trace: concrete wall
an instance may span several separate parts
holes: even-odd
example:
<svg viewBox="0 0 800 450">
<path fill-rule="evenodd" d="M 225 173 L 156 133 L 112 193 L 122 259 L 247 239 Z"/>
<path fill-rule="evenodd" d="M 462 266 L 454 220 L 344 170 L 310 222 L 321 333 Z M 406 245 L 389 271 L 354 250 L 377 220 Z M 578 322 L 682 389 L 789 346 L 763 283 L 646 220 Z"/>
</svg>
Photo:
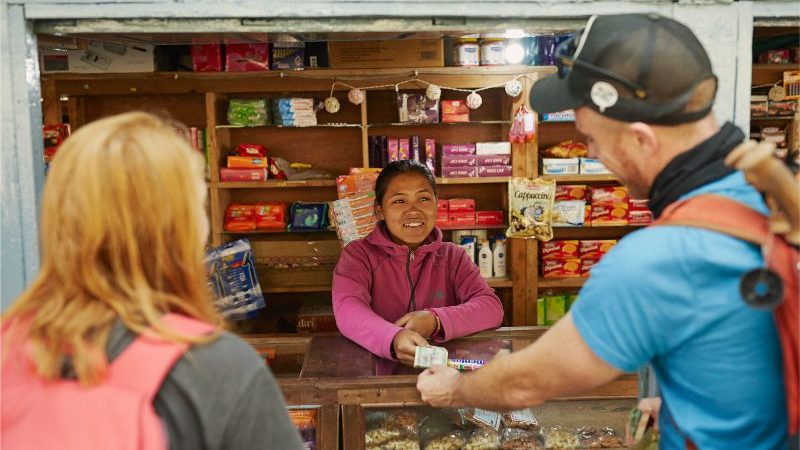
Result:
<svg viewBox="0 0 800 450">
<path fill-rule="evenodd" d="M 472 26 L 497 29 L 547 27 L 557 23 L 578 24 L 591 15 L 630 12 L 655 12 L 684 21 L 695 31 L 710 53 L 720 84 L 715 111 L 721 120 L 733 120 L 742 127 L 749 127 L 750 50 L 754 18 L 788 20 L 796 25 L 800 14 L 796 1 L 761 1 L 701 0 L 672 2 L 668 0 L 629 1 L 549 0 L 532 1 L 454 0 L 394 0 L 309 1 L 291 2 L 268 0 L 257 1 L 77 0 L 0 0 L 1 29 L 0 54 L 2 147 L 0 153 L 1 262 L 0 300 L 4 310 L 35 276 L 38 265 L 38 200 L 43 184 L 42 167 L 41 111 L 34 29 L 62 29 L 111 32 L 182 30 L 186 32 L 239 31 L 330 31 L 429 30 L 450 26 L 462 29 Z"/>
</svg>

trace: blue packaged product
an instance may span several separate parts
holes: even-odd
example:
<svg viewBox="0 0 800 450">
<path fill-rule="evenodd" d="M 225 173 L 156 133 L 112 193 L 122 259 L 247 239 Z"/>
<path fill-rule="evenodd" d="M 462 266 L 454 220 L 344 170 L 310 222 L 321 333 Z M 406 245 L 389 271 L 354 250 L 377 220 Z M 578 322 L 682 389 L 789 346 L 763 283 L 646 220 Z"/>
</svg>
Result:
<svg viewBox="0 0 800 450">
<path fill-rule="evenodd" d="M 265 302 L 255 269 L 255 266 L 250 245 L 248 239 L 240 239 L 208 250 L 205 262 L 209 273 L 209 284 L 215 296 L 215 305 L 222 315 L 229 319 L 236 320 L 252 317 L 256 311 L 265 307 Z"/>
<path fill-rule="evenodd" d="M 327 212 L 328 208 L 328 203 L 316 203 L 294 202 L 291 207 L 291 221 L 289 227 L 289 231 L 317 231 L 326 229 L 328 226 L 328 216 Z"/>
</svg>

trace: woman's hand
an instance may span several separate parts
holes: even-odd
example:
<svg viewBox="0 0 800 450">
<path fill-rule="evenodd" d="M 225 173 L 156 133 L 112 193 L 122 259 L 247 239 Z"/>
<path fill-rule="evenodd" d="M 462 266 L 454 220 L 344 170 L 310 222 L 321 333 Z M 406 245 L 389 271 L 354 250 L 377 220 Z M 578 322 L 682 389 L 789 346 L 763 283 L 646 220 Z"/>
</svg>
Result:
<svg viewBox="0 0 800 450">
<path fill-rule="evenodd" d="M 415 353 L 417 346 L 424 346 L 428 345 L 427 340 L 415 331 L 404 329 L 395 335 L 392 345 L 397 359 L 404 364 L 413 366 Z"/>
<path fill-rule="evenodd" d="M 396 325 L 415 332 L 425 338 L 429 338 L 436 330 L 437 322 L 436 318 L 432 312 L 425 310 L 420 311 L 416 311 L 406 314 L 396 321 L 395 324 Z"/>
</svg>

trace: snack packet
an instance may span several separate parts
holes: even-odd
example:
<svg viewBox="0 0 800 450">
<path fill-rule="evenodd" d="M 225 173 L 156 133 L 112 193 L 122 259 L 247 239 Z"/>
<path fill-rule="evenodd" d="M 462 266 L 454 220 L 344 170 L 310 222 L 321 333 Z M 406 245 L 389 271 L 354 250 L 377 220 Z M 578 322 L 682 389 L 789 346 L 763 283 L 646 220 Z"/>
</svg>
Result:
<svg viewBox="0 0 800 450">
<path fill-rule="evenodd" d="M 499 450 L 501 443 L 501 439 L 499 434 L 495 431 L 482 429 L 475 429 L 463 447 L 464 450 Z"/>
<path fill-rule="evenodd" d="M 545 447 L 548 449 L 573 449 L 578 447 L 579 443 L 577 435 L 572 431 L 557 426 L 553 426 L 545 430 L 544 434 L 545 436 Z"/>
<path fill-rule="evenodd" d="M 623 447 L 623 440 L 615 430 L 609 427 L 604 427 L 598 428 L 590 426 L 579 427 L 577 431 L 578 440 L 581 448 L 612 448 Z"/>
<path fill-rule="evenodd" d="M 523 409 L 504 413 L 502 416 L 503 425 L 507 428 L 514 428 L 532 431 L 539 431 L 539 424 L 536 418 L 529 409 Z"/>
<path fill-rule="evenodd" d="M 542 450 L 545 448 L 543 439 L 540 433 L 536 432 L 513 428 L 505 428 L 502 433 L 500 450 Z"/>
<path fill-rule="evenodd" d="M 514 177 L 509 180 L 509 191 L 510 225 L 506 234 L 509 237 L 536 238 L 543 241 L 548 241 L 553 238 L 552 221 L 556 182 L 552 179 L 529 179 L 518 177 Z"/>
</svg>

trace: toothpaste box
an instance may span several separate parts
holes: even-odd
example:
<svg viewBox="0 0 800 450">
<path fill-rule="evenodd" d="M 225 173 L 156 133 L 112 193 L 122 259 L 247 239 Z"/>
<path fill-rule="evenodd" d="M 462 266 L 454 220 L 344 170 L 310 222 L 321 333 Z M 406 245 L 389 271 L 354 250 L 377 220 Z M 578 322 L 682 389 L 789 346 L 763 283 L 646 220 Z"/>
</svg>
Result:
<svg viewBox="0 0 800 450">
<path fill-rule="evenodd" d="M 448 178 L 478 177 L 478 167 L 442 167 L 442 177 Z"/>
<path fill-rule="evenodd" d="M 502 166 L 511 164 L 511 154 L 500 155 L 494 154 L 489 154 L 487 155 L 481 155 L 477 156 L 477 164 L 480 166 Z"/>
<path fill-rule="evenodd" d="M 473 155 L 442 155 L 442 167 L 472 167 L 477 165 L 477 156 Z"/>
<path fill-rule="evenodd" d="M 587 185 L 564 185 L 560 184 L 556 186 L 555 199 L 556 201 L 569 200 L 585 200 L 587 195 Z"/>
<path fill-rule="evenodd" d="M 511 155 L 511 146 L 510 142 L 503 141 L 501 142 L 480 142 L 476 143 L 476 154 L 479 155 Z"/>
<path fill-rule="evenodd" d="M 449 212 L 449 222 L 450 226 L 475 226 L 475 212 Z"/>
<path fill-rule="evenodd" d="M 442 144 L 442 155 L 475 155 L 476 151 L 476 144 Z"/>
<path fill-rule="evenodd" d="M 542 261 L 542 272 L 543 278 L 576 278 L 580 277 L 581 260 L 578 258 L 561 258 Z"/>
<path fill-rule="evenodd" d="M 580 240 L 579 255 L 581 259 L 591 259 L 598 260 L 610 250 L 617 242 L 617 240 Z"/>
<path fill-rule="evenodd" d="M 551 240 L 553 241 L 541 242 L 541 256 L 542 260 L 577 258 L 579 257 L 579 251 L 580 241 L 576 240 Z"/>
<path fill-rule="evenodd" d="M 478 177 L 506 177 L 511 176 L 512 172 L 512 166 L 508 165 L 501 166 L 478 166 Z"/>
<path fill-rule="evenodd" d="M 600 161 L 596 159 L 584 158 L 579 158 L 579 170 L 581 174 L 612 174 Z"/>
<path fill-rule="evenodd" d="M 546 175 L 575 175 L 579 174 L 579 158 L 544 158 L 542 161 L 542 173 Z"/>
<path fill-rule="evenodd" d="M 596 265 L 600 261 L 596 259 L 587 259 L 581 258 L 581 267 L 580 271 L 581 273 L 581 277 L 589 277 L 590 273 L 590 269 Z"/>
<path fill-rule="evenodd" d="M 502 225 L 505 223 L 504 220 L 503 211 L 477 211 L 475 214 L 475 223 L 479 225 Z"/>
<path fill-rule="evenodd" d="M 468 212 L 474 214 L 475 212 L 475 199 L 449 199 L 449 212 L 461 212 L 459 213 Z"/>
</svg>

